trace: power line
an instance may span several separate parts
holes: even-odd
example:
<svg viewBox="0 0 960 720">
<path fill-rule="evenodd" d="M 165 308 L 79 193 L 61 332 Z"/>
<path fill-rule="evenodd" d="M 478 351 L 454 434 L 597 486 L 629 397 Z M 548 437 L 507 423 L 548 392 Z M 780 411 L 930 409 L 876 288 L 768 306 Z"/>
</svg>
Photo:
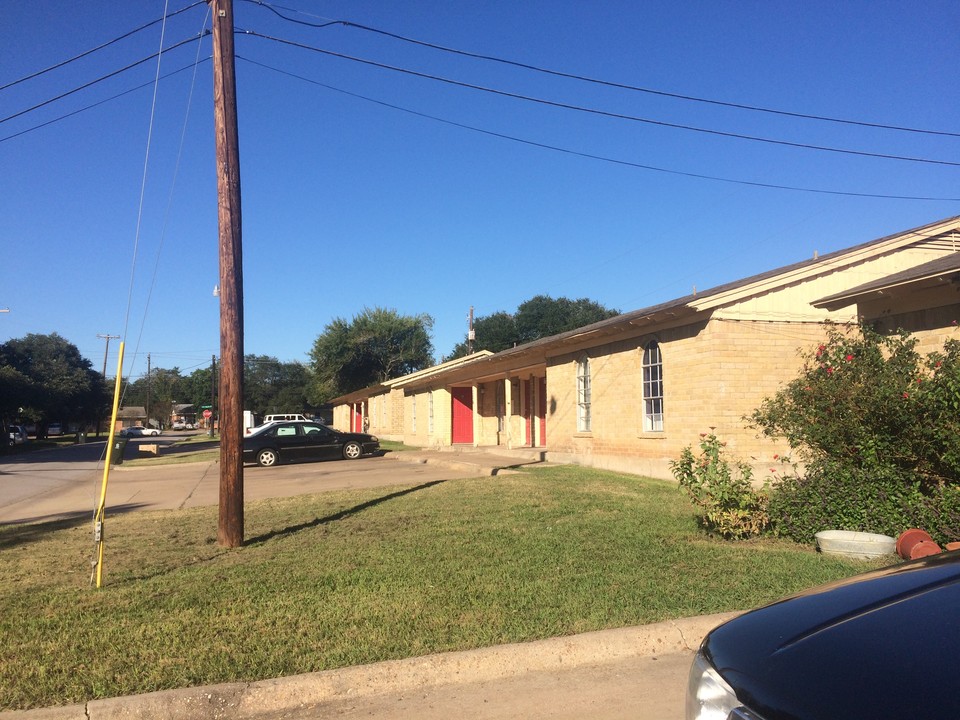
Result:
<svg viewBox="0 0 960 720">
<path fill-rule="evenodd" d="M 319 48 L 294 41 L 261 34 L 255 31 L 237 29 L 239 33 L 342 59 L 451 85 L 548 106 L 628 121 L 725 137 L 810 150 L 845 154 L 863 157 L 960 167 L 960 162 L 897 155 L 823 146 L 749 135 L 656 120 L 548 100 L 455 80 L 444 77 L 412 70 Z"/>
<path fill-rule="evenodd" d="M 116 76 L 133 68 L 189 43 L 198 41 L 210 33 L 204 30 L 198 36 L 186 39 L 167 48 L 136 61 L 124 67 L 95 79 L 35 105 L 0 119 L 0 124 L 21 116 L 57 101 L 112 77 Z"/>
<path fill-rule="evenodd" d="M 609 87 L 682 100 L 788 117 L 895 131 L 951 137 L 960 137 L 960 133 L 917 128 L 788 111 L 747 104 L 700 97 L 643 87 L 564 72 L 494 56 L 459 49 L 419 40 L 373 27 L 342 20 L 329 20 L 323 23 L 313 23 L 288 17 L 279 12 L 277 8 L 293 12 L 303 12 L 295 9 L 272 5 L 261 0 L 244 0 L 250 3 L 266 8 L 279 17 L 289 22 L 315 28 L 324 28 L 334 25 L 340 25 L 365 31 L 420 46 L 466 57 L 488 61 L 550 75 Z"/>
<path fill-rule="evenodd" d="M 78 109 L 4 137 L 0 137 L 0 143 L 7 141 L 50 125 L 117 99 L 141 89 L 152 86 L 155 82 L 152 80 L 94 103 L 90 104 Z M 163 75 L 158 79 L 162 80 L 195 67 L 197 63 L 192 63 Z M 205 62 L 210 60 L 210 56 L 208 56 L 198 62 Z"/>
<path fill-rule="evenodd" d="M 840 191 L 750 181 L 681 171 L 582 152 L 517 137 L 461 123 L 378 100 L 333 86 L 287 71 L 283 70 L 237 55 L 238 59 L 257 66 L 352 97 L 422 118 L 493 137 L 588 159 L 657 172 L 704 180 L 772 189 L 820 194 L 882 199 L 921 201 L 937 201 L 960 202 L 960 197 L 932 197 Z"/>
<path fill-rule="evenodd" d="M 0 87 L 0 92 L 18 84 L 35 78 L 65 66 L 116 43 L 163 21 L 165 18 L 158 18 L 99 45 L 70 58 L 12 81 Z M 171 13 L 168 17 L 173 17 L 198 5 L 204 4 L 206 0 L 198 0 L 192 4 L 180 10 Z"/>
</svg>

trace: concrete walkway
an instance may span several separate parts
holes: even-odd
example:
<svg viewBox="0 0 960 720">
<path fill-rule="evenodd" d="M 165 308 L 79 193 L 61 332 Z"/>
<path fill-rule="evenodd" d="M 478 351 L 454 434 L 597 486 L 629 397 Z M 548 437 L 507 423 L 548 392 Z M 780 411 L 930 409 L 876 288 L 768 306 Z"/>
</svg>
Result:
<svg viewBox="0 0 960 720">
<path fill-rule="evenodd" d="M 467 651 L 439 654 L 269 680 L 172 690 L 96 701 L 65 707 L 0 713 L 2 720 L 125 720 L 129 719 L 186 720 L 260 720 L 340 718 L 389 718 L 397 720 L 425 720 L 513 718 L 535 719 L 560 718 L 683 720 L 686 680 L 693 655 L 706 632 L 735 614 L 722 614 Z"/>
</svg>

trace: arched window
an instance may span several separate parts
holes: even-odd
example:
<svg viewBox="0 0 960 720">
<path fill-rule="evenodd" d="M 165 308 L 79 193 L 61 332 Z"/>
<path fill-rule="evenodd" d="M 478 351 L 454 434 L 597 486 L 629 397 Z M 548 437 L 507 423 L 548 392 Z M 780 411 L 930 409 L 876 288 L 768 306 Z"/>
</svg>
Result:
<svg viewBox="0 0 960 720">
<path fill-rule="evenodd" d="M 589 432 L 591 429 L 591 390 L 590 367 L 589 357 L 585 355 L 578 360 L 577 373 L 577 428 L 579 432 Z"/>
<path fill-rule="evenodd" d="M 659 344 L 654 341 L 647 345 L 644 351 L 642 364 L 643 378 L 643 397 L 644 407 L 643 430 L 649 432 L 663 432 L 663 367 Z"/>
</svg>

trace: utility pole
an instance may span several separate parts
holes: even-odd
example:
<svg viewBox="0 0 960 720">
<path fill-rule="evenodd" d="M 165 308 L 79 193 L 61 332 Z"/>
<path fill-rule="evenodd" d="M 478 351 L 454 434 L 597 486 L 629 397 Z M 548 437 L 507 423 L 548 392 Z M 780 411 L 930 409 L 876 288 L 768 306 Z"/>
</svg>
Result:
<svg viewBox="0 0 960 720">
<path fill-rule="evenodd" d="M 472 305 L 469 310 L 468 321 L 467 352 L 468 355 L 473 353 L 473 345 L 475 340 L 474 321 L 474 308 Z"/>
<path fill-rule="evenodd" d="M 216 356 L 213 354 L 211 362 L 211 393 L 210 410 L 211 414 L 208 432 L 209 437 L 214 437 L 214 426 L 216 422 L 217 416 L 215 409 L 216 387 Z"/>
<path fill-rule="evenodd" d="M 107 360 L 109 345 L 111 339 L 119 339 L 121 336 L 106 334 L 97 334 L 97 338 L 105 339 L 106 343 L 103 366 L 102 375 L 104 382 L 106 379 L 106 374 Z M 100 438 L 101 426 L 101 415 L 98 411 L 96 434 L 97 438 Z M 110 433 L 112 433 L 114 429 L 112 427 Z"/>
<path fill-rule="evenodd" d="M 106 374 L 107 358 L 110 341 L 112 339 L 118 339 L 121 337 L 118 335 L 102 334 L 97 334 L 98 338 L 106 340 L 106 344 L 105 351 L 102 374 L 102 378 L 106 379 Z"/>
<path fill-rule="evenodd" d="M 151 356 L 148 352 L 147 357 L 148 370 L 147 368 L 147 386 L 146 415 L 146 424 L 148 428 L 150 425 L 150 411 L 151 389 Z"/>
<path fill-rule="evenodd" d="M 227 547 L 237 547 L 243 544 L 244 528 L 242 444 L 243 352 L 243 306 L 240 175 L 235 72 L 233 8 L 232 0 L 208 0 L 212 16 L 214 109 L 219 218 L 221 400 L 220 407 L 220 471 L 218 544 Z"/>
</svg>

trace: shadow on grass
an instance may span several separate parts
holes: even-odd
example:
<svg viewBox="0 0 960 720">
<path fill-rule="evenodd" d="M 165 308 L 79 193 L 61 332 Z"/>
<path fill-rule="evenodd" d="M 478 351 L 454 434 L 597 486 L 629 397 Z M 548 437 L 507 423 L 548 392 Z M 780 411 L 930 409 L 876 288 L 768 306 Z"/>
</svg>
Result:
<svg viewBox="0 0 960 720">
<path fill-rule="evenodd" d="M 89 523 L 92 529 L 94 510 L 86 510 L 16 519 L 11 521 L 0 521 L 0 550 L 9 548 L 39 540 L 44 536 L 62 530 L 71 529 Z M 130 503 L 119 505 L 109 505 L 106 510 L 107 515 L 120 514 L 139 510 L 145 506 L 140 503 Z"/>
<path fill-rule="evenodd" d="M 326 517 L 320 518 L 279 530 L 272 531 L 259 536 L 248 538 L 244 544 L 249 545 L 265 542 L 273 538 L 290 536 L 300 531 L 317 527 L 337 521 L 371 508 L 388 501 L 447 482 L 446 480 L 436 480 L 402 490 L 368 501 Z"/>
</svg>

